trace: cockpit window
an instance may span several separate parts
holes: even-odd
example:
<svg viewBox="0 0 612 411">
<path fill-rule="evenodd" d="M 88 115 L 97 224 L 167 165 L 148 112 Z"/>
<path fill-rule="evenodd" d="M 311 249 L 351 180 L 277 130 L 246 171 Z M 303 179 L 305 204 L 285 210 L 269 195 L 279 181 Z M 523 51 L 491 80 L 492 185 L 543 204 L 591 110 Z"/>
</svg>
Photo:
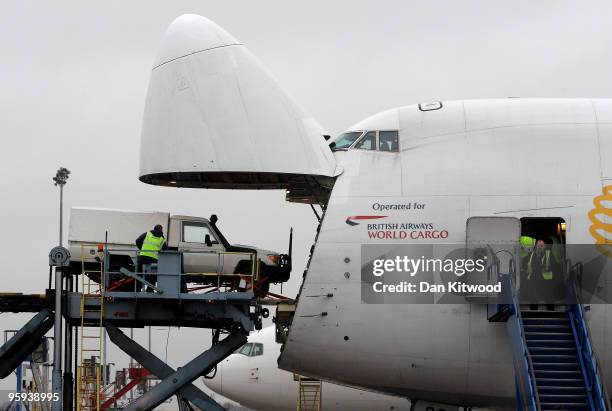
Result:
<svg viewBox="0 0 612 411">
<path fill-rule="evenodd" d="M 263 344 L 259 343 L 255 343 L 252 350 L 251 355 L 252 357 L 263 355 Z"/>
<path fill-rule="evenodd" d="M 358 138 L 362 133 L 363 132 L 349 132 L 341 134 L 335 141 L 335 144 L 334 149 L 348 149 Z"/>
<path fill-rule="evenodd" d="M 250 356 L 253 345 L 253 343 L 247 343 L 239 349 L 238 353 L 241 354 L 248 356 Z"/>
<path fill-rule="evenodd" d="M 382 151 L 398 152 L 399 150 L 398 135 L 398 131 L 379 131 L 379 150 Z"/>
<path fill-rule="evenodd" d="M 354 148 L 368 150 L 375 150 L 376 148 L 376 132 L 374 131 L 369 131 L 360 139 L 354 147 Z"/>
<path fill-rule="evenodd" d="M 244 355 L 249 357 L 253 357 L 263 355 L 263 344 L 261 343 L 247 343 L 235 351 L 235 353 Z"/>
</svg>

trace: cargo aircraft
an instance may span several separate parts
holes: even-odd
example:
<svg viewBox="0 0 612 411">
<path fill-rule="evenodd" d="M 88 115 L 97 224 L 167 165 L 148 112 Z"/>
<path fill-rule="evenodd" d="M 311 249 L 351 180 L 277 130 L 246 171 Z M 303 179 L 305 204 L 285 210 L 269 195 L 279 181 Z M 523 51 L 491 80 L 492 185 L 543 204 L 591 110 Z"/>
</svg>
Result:
<svg viewBox="0 0 612 411">
<path fill-rule="evenodd" d="M 184 14 L 168 27 L 152 70 L 143 121 L 139 180 L 148 184 L 209 189 L 286 189 L 286 200 L 321 207 L 320 222 L 294 310 L 284 323 L 277 312 L 279 338 L 284 344 L 278 362 L 282 369 L 324 380 L 421 401 L 472 407 L 515 408 L 519 385 L 523 403 L 537 403 L 538 409 L 598 409 L 593 404 L 612 388 L 612 378 L 602 379 L 612 367 L 612 310 L 608 304 L 591 304 L 587 313 L 589 357 L 574 345 L 581 333 L 576 315 L 523 313 L 518 340 L 510 335 L 508 323 L 491 321 L 486 304 L 369 303 L 363 299 L 363 254 L 371 247 L 465 245 L 466 241 L 517 244 L 519 236 L 554 236 L 564 244 L 599 244 L 605 267 L 610 268 L 609 244 L 612 240 L 612 99 L 504 99 L 426 102 L 389 109 L 357 123 L 331 142 L 317 121 L 296 104 L 241 42 L 205 17 Z M 610 289 L 610 276 L 603 277 L 600 287 Z M 522 375 L 520 357 L 528 366 Z"/>
<path fill-rule="evenodd" d="M 249 337 L 249 342 L 219 364 L 215 372 L 203 379 L 205 385 L 214 391 L 247 407 L 259 410 L 294 411 L 300 395 L 298 377 L 294 374 L 281 370 L 277 366 L 276 361 L 280 353 L 280 345 L 275 342 L 275 327 L 270 326 Z M 410 411 L 410 403 L 404 398 L 370 392 L 323 382 L 321 386 L 310 392 L 302 391 L 304 405 L 309 406 L 320 399 L 320 408 L 327 411 L 341 411 L 345 410 L 358 411 L 385 410 Z"/>
</svg>

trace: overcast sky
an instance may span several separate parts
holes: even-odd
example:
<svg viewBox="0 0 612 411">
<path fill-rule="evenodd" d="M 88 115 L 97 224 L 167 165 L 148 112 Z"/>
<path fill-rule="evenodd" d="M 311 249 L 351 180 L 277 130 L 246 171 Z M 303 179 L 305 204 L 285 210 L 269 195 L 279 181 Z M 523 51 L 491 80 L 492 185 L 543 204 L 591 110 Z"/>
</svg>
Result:
<svg viewBox="0 0 612 411">
<path fill-rule="evenodd" d="M 610 23 L 612 4 L 608 1 L 352 1 L 129 1 L 94 1 L 17 1 L 4 3 L 0 17 L 0 134 L 4 147 L 0 151 L 2 231 L 0 237 L 1 262 L 0 292 L 42 293 L 47 283 L 47 252 L 57 243 L 58 193 L 50 180 L 60 165 L 73 171 L 65 193 L 67 208 L 73 205 L 160 211 L 198 216 L 219 215 L 219 225 L 230 241 L 285 252 L 289 227 L 295 227 L 293 281 L 284 289 L 293 295 L 297 290 L 317 223 L 308 206 L 285 204 L 283 192 L 248 192 L 159 188 L 138 182 L 138 166 L 141 120 L 150 70 L 161 37 L 172 20 L 183 13 L 197 13 L 212 19 L 245 44 L 270 69 L 281 85 L 334 136 L 369 115 L 395 106 L 439 100 L 502 97 L 612 97 L 612 27 Z M 208 342 L 208 330 L 172 330 L 168 360 L 176 367 L 196 355 Z M 20 327 L 29 315 L 1 314 L 0 330 Z M 166 331 L 157 330 L 154 351 L 164 357 Z M 122 366 L 123 357 L 113 352 L 111 360 Z M 13 377 L 8 377 L 0 387 L 13 386 Z"/>
</svg>

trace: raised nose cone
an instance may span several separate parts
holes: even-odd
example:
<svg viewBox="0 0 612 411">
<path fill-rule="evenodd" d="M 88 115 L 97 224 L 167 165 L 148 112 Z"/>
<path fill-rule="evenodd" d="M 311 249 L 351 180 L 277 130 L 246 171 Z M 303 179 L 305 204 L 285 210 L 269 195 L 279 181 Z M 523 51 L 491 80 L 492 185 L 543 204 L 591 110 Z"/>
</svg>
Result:
<svg viewBox="0 0 612 411">
<path fill-rule="evenodd" d="M 235 38 L 215 23 L 202 16 L 191 14 L 187 14 L 179 17 L 174 20 L 167 29 L 154 64 L 155 67 L 184 56 L 203 51 L 221 47 L 240 44 Z"/>
<path fill-rule="evenodd" d="M 313 199 L 323 199 L 333 184 L 336 166 L 335 159 L 324 138 L 321 126 L 291 99 L 247 49 L 223 29 L 203 16 L 185 15 L 175 20 L 166 32 L 151 74 L 142 127 L 140 162 L 140 180 L 146 183 L 178 187 L 233 189 L 288 189 L 288 200 L 309 202 Z M 313 177 L 318 184 L 304 184 L 305 177 Z"/>
</svg>

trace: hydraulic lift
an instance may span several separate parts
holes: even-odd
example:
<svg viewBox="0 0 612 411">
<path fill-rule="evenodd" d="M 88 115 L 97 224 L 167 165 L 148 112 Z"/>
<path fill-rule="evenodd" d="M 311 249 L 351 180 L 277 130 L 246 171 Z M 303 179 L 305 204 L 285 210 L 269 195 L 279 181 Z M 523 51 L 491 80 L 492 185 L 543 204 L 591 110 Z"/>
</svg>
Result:
<svg viewBox="0 0 612 411">
<path fill-rule="evenodd" d="M 149 410 L 175 395 L 183 401 L 182 406 L 186 408 L 185 400 L 201 409 L 219 411 L 225 409 L 192 384 L 194 380 L 209 373 L 220 362 L 245 343 L 250 331 L 261 328 L 261 318 L 267 314 L 252 289 L 242 290 L 219 287 L 203 293 L 187 293 L 182 272 L 182 253 L 175 251 L 160 252 L 157 267 L 153 267 L 157 280 L 156 286 L 149 288 L 149 292 L 144 291 L 152 282 L 151 277 L 135 275 L 123 271 L 111 272 L 101 268 L 103 281 L 96 291 L 84 286 L 80 292 L 64 291 L 63 315 L 68 325 L 104 329 L 113 343 L 162 381 L 127 406 L 126 410 Z M 122 332 L 121 327 L 137 328 L 146 326 L 163 326 L 208 328 L 214 330 L 212 345 L 205 351 L 176 371 Z M 42 338 L 53 327 L 54 315 L 50 298 L 28 296 L 22 297 L 12 294 L 0 296 L 0 309 L 13 312 L 23 307 L 30 311 L 35 308 L 43 307 L 33 318 L 0 349 L 0 378 L 4 378 L 39 345 Z M 76 410 L 101 409 L 106 400 L 100 396 L 100 376 L 93 375 L 95 391 L 82 391 L 74 406 Z M 112 278 L 117 278 L 117 273 L 133 279 L 134 284 L 143 283 L 143 291 L 121 291 L 109 291 L 103 286 Z M 254 263 L 251 275 L 254 284 L 258 274 L 257 258 L 253 258 Z M 80 370 L 78 377 L 89 375 L 89 371 Z M 107 267 L 108 252 L 100 267 Z M 79 387 L 87 387 L 87 382 L 80 381 Z M 222 275 L 243 275 L 245 274 L 217 274 Z"/>
<path fill-rule="evenodd" d="M 11 374 L 33 351 L 43 343 L 44 335 L 53 327 L 54 315 L 49 309 L 45 308 L 38 313 L 28 322 L 0 348 L 0 380 Z"/>
</svg>

